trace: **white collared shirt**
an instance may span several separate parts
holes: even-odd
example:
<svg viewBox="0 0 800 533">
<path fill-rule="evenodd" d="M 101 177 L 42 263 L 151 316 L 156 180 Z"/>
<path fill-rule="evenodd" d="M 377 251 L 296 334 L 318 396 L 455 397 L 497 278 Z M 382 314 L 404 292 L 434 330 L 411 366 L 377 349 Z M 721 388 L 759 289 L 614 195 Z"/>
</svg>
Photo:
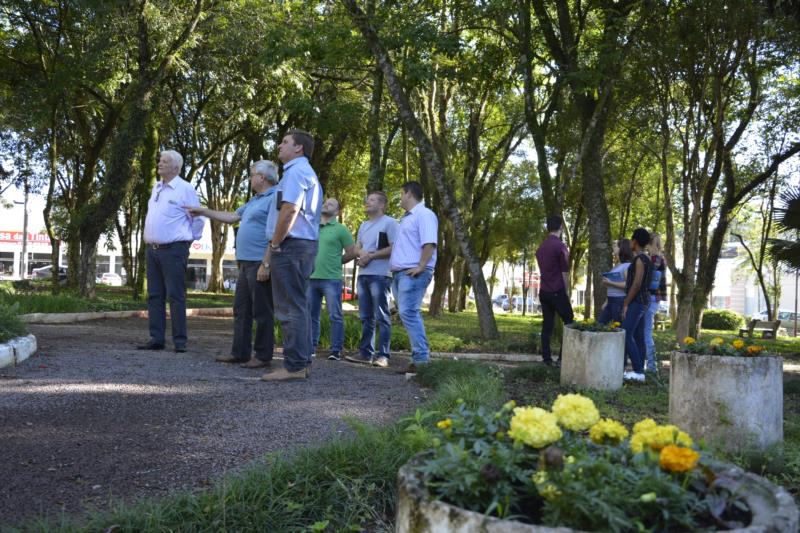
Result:
<svg viewBox="0 0 800 533">
<path fill-rule="evenodd" d="M 157 182 L 150 196 L 145 224 L 144 237 L 146 243 L 166 244 L 179 241 L 192 241 L 200 239 L 205 221 L 204 217 L 193 217 L 181 206 L 200 206 L 199 200 L 195 189 L 182 179 L 176 176 L 167 185 L 162 181 Z"/>
</svg>

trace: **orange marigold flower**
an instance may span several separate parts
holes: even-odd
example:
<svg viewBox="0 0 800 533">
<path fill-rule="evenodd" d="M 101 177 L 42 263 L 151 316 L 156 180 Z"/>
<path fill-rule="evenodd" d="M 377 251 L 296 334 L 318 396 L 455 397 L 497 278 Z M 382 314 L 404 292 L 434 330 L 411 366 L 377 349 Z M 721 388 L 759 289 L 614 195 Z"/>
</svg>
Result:
<svg viewBox="0 0 800 533">
<path fill-rule="evenodd" d="M 690 345 L 695 344 L 696 340 L 692 337 L 688 336 L 683 339 L 683 344 L 686 345 Z"/>
<path fill-rule="evenodd" d="M 756 355 L 760 353 L 764 348 L 761 346 L 757 345 L 753 345 L 748 347 L 747 352 L 750 355 Z"/>
<path fill-rule="evenodd" d="M 741 339 L 737 339 L 732 342 L 732 346 L 737 349 L 740 349 L 744 347 L 745 343 Z"/>
<path fill-rule="evenodd" d="M 673 445 L 668 445 L 662 448 L 659 457 L 659 465 L 663 470 L 671 472 L 687 472 L 695 468 L 701 454 L 689 448 Z"/>
</svg>

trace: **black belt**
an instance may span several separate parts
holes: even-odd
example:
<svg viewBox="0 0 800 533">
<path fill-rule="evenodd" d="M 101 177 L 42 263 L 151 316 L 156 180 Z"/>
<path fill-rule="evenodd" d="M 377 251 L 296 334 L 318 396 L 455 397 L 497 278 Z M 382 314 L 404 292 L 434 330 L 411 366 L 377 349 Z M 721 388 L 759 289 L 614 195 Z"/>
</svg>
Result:
<svg viewBox="0 0 800 533">
<path fill-rule="evenodd" d="M 147 246 L 153 249 L 166 249 L 171 247 L 175 245 L 190 245 L 192 241 L 176 241 L 169 243 L 146 243 Z"/>
</svg>

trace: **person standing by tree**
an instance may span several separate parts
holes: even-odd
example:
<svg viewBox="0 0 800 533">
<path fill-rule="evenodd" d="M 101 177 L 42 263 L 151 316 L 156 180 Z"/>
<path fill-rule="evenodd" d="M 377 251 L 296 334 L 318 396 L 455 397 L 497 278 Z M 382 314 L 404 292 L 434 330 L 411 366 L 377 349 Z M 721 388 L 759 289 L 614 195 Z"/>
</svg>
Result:
<svg viewBox="0 0 800 533">
<path fill-rule="evenodd" d="M 631 245 L 634 256 L 632 263 L 627 272 L 626 285 L 626 296 L 623 303 L 622 318 L 622 327 L 625 331 L 626 350 L 632 366 L 632 372 L 624 372 L 624 379 L 641 382 L 645 382 L 644 365 L 645 353 L 644 334 L 644 322 L 645 312 L 650 300 L 649 286 L 652 272 L 652 263 L 644 251 L 651 237 L 645 228 L 637 228 L 633 233 L 631 239 Z"/>
<path fill-rule="evenodd" d="M 284 177 L 276 187 L 274 208 L 277 212 L 277 218 L 270 214 L 266 232 L 272 232 L 272 236 L 258 271 L 258 280 L 272 278 L 273 298 L 276 319 L 280 320 L 283 337 L 284 367 L 263 375 L 261 379 L 267 381 L 305 379 L 310 375 L 311 353 L 311 327 L 308 309 L 308 280 L 314 266 L 314 260 L 317 253 L 323 193 L 320 183 L 309 162 L 314 146 L 313 138 L 306 131 L 292 130 L 283 139 L 279 146 L 278 158 L 284 163 Z"/>
<path fill-rule="evenodd" d="M 391 334 L 391 318 L 388 300 L 391 281 L 389 260 L 398 230 L 398 221 L 384 214 L 389 199 L 383 191 L 376 191 L 369 194 L 365 201 L 365 210 L 369 219 L 359 226 L 356 244 L 359 265 L 358 286 L 359 313 L 362 324 L 362 332 L 358 356 L 346 356 L 347 361 L 371 364 L 381 367 L 387 367 L 389 363 Z M 375 355 L 374 331 L 377 322 L 379 341 L 377 359 Z"/>
<path fill-rule="evenodd" d="M 161 350 L 165 347 L 166 301 L 169 300 L 173 346 L 175 352 L 185 352 L 187 344 L 186 309 L 186 290 L 185 279 L 191 242 L 201 238 L 204 224 L 204 218 L 192 216 L 183 206 L 200 206 L 196 190 L 179 176 L 183 163 L 183 157 L 172 149 L 161 152 L 157 170 L 161 180 L 155 184 L 149 200 L 144 232 L 146 247 L 146 269 L 148 297 L 149 342 L 136 348 L 143 350 Z"/>
<path fill-rule="evenodd" d="M 401 186 L 400 204 L 406 212 L 400 220 L 398 235 L 391 251 L 390 260 L 390 268 L 393 273 L 393 292 L 398 305 L 401 320 L 408 333 L 412 348 L 412 362 L 407 371 L 415 373 L 417 365 L 429 363 L 429 348 L 421 311 L 422 299 L 432 278 L 437 256 L 436 251 L 438 236 L 438 220 L 435 214 L 425 206 L 422 187 L 418 182 L 410 181 Z"/>
<path fill-rule="evenodd" d="M 559 365 L 561 357 L 557 361 L 553 361 L 550 344 L 550 340 L 554 327 L 556 313 L 560 317 L 565 325 L 572 323 L 574 316 L 573 311 L 567 291 L 569 271 L 569 252 L 567 246 L 562 242 L 563 220 L 559 215 L 549 215 L 546 220 L 546 226 L 548 234 L 537 250 L 536 257 L 540 272 L 540 286 L 539 297 L 543 315 L 543 320 L 541 337 L 543 362 L 548 365 Z"/>
<path fill-rule="evenodd" d="M 324 296 L 330 321 L 331 335 L 331 348 L 328 360 L 340 360 L 344 342 L 344 325 L 341 302 L 342 294 L 342 266 L 356 258 L 355 244 L 348 229 L 337 220 L 340 210 L 340 203 L 334 198 L 329 198 L 322 205 L 319 233 L 319 246 L 309 284 L 308 295 L 312 334 L 312 356 L 317 351 L 320 335 L 320 320 L 322 300 Z"/>
<path fill-rule="evenodd" d="M 203 215 L 227 224 L 240 223 L 236 236 L 235 248 L 238 270 L 238 278 L 235 284 L 234 309 L 234 336 L 230 355 L 218 356 L 215 361 L 226 363 L 239 363 L 246 368 L 268 367 L 272 362 L 274 346 L 274 317 L 271 281 L 257 281 L 257 274 L 271 235 L 267 231 L 267 217 L 273 202 L 274 187 L 278 182 L 278 167 L 273 161 L 260 160 L 250 165 L 250 185 L 255 195 L 244 205 L 234 212 L 222 212 L 201 207 L 187 208 L 192 215 Z M 256 324 L 255 342 L 253 346 L 252 338 L 254 319 Z"/>
</svg>

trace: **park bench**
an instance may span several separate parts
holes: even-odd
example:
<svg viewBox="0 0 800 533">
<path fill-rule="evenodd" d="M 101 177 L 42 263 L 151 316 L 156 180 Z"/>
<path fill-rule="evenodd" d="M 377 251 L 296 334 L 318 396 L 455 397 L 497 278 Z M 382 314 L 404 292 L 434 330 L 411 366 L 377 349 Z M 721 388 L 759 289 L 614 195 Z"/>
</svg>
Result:
<svg viewBox="0 0 800 533">
<path fill-rule="evenodd" d="M 760 331 L 762 338 L 769 338 L 773 339 L 776 338 L 781 322 L 780 320 L 770 321 L 763 321 L 755 319 L 751 319 L 745 328 L 740 328 L 738 336 L 743 337 L 746 335 L 751 338 L 752 338 L 755 331 Z"/>
</svg>

